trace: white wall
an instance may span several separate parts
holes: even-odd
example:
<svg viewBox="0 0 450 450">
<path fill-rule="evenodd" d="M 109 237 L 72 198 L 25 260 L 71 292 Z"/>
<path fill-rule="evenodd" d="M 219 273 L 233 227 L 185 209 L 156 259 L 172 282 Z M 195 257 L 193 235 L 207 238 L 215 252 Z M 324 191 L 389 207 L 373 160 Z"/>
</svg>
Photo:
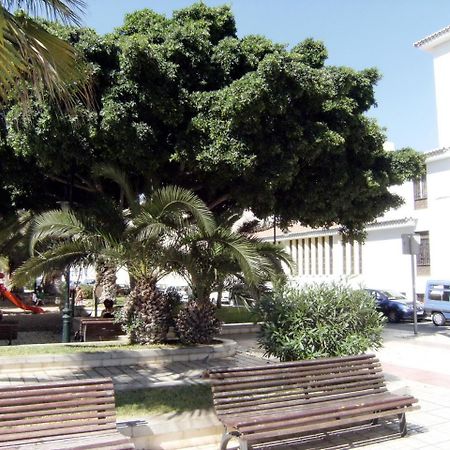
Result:
<svg viewBox="0 0 450 450">
<path fill-rule="evenodd" d="M 442 42 L 431 50 L 434 57 L 434 74 L 436 101 L 437 113 L 438 137 L 439 147 L 446 147 L 450 145 L 450 129 L 449 125 L 450 117 L 450 41 Z"/>
<path fill-rule="evenodd" d="M 412 293 L 411 270 L 411 263 L 410 256 L 402 254 L 401 234 L 405 234 L 414 232 L 414 228 L 410 226 L 386 229 L 382 228 L 375 230 L 369 231 L 366 242 L 363 248 L 363 277 L 367 287 L 383 289 L 393 289 L 398 291 L 405 292 L 409 295 Z"/>
<path fill-rule="evenodd" d="M 430 239 L 431 275 L 429 278 L 441 278 L 450 279 L 450 154 L 444 158 L 437 158 L 431 161 L 427 164 L 428 176 L 428 195 Z"/>
</svg>

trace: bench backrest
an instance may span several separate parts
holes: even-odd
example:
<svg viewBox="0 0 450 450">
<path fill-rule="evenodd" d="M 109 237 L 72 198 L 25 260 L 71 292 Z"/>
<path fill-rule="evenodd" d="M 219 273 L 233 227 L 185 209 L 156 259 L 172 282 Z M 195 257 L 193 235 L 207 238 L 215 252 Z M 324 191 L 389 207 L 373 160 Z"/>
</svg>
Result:
<svg viewBox="0 0 450 450">
<path fill-rule="evenodd" d="M 39 438 L 62 437 L 73 435 L 78 436 L 92 432 L 116 430 L 116 421 L 113 384 L 110 378 L 81 380 L 32 385 L 0 387 L 0 444 L 15 441 L 31 441 Z"/>
<path fill-rule="evenodd" d="M 117 337 L 117 336 L 125 334 L 122 329 L 120 324 L 115 322 L 114 319 L 102 318 L 97 318 L 99 319 L 91 320 L 81 319 L 81 335 L 84 341 L 97 340 L 112 339 Z"/>
<path fill-rule="evenodd" d="M 268 364 L 260 366 L 242 368 L 210 369 L 207 374 L 211 381 L 215 408 L 218 416 L 241 414 L 255 410 L 263 409 L 267 410 L 298 405 L 320 403 L 331 399 L 336 400 L 378 393 L 386 391 L 385 383 L 380 364 L 374 355 L 361 355 L 348 357 L 326 358 L 293 362 Z"/>
<path fill-rule="evenodd" d="M 17 339 L 18 327 L 18 322 L 11 322 L 3 321 L 1 322 L 0 323 L 0 339 Z"/>
</svg>

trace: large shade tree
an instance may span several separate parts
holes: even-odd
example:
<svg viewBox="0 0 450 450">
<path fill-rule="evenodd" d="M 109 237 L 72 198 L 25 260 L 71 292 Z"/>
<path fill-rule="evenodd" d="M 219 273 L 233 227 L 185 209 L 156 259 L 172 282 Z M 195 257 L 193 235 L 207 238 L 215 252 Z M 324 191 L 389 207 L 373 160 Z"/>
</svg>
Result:
<svg viewBox="0 0 450 450">
<path fill-rule="evenodd" d="M 119 165 L 128 173 L 139 190 L 146 184 L 158 186 L 174 182 L 195 191 L 215 211 L 251 209 L 261 217 L 275 215 L 282 222 L 300 220 L 304 225 L 323 226 L 337 223 L 350 232 L 357 231 L 387 209 L 400 203 L 400 198 L 388 191 L 389 187 L 419 173 L 423 164 L 421 157 L 409 149 L 393 152 L 383 151 L 384 131 L 365 114 L 375 105 L 374 88 L 380 76 L 376 69 L 356 70 L 328 65 L 326 48 L 323 43 L 310 39 L 288 48 L 261 36 L 238 37 L 234 18 L 229 7 L 210 7 L 198 2 L 168 18 L 147 9 L 126 16 L 123 26 L 110 35 L 98 36 L 91 30 L 53 27 L 53 31 L 74 45 L 90 62 L 95 82 L 96 111 L 79 104 L 74 115 L 62 115 L 51 101 L 36 99 L 31 110 L 32 121 L 24 122 L 19 108 L 11 108 L 7 115 L 8 130 L 2 152 L 17 163 L 17 159 L 36 168 L 47 184 L 44 201 L 73 192 L 74 201 L 84 202 L 88 196 L 97 194 L 97 186 L 90 176 L 92 163 L 107 161 Z M 2 186 L 14 199 L 29 200 L 23 179 Z"/>
</svg>

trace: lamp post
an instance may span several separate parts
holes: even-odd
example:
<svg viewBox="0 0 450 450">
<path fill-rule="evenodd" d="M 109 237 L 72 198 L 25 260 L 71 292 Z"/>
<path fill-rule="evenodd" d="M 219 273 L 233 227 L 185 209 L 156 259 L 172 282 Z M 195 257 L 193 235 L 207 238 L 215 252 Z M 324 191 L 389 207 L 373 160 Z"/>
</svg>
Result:
<svg viewBox="0 0 450 450">
<path fill-rule="evenodd" d="M 64 298 L 64 306 L 62 312 L 62 319 L 63 323 L 62 326 L 62 342 L 65 343 L 70 342 L 71 317 L 70 298 L 71 289 L 70 288 L 70 268 L 68 268 L 65 273 L 66 283 L 67 284 L 66 288 L 66 292 Z"/>
<path fill-rule="evenodd" d="M 66 287 L 66 291 L 64 297 L 64 304 L 62 312 L 62 342 L 66 343 L 70 342 L 71 327 L 71 323 L 72 315 L 71 317 L 70 299 L 71 295 L 70 282 L 70 268 L 67 268 L 65 273 Z M 59 203 L 62 210 L 69 210 L 69 201 L 62 201 L 57 203 Z"/>
</svg>

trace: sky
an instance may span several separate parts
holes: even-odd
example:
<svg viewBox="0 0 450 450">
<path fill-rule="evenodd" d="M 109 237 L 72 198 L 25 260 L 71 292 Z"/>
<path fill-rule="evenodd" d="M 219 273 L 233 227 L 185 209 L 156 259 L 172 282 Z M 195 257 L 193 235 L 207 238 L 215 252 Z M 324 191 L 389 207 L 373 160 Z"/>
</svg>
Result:
<svg viewBox="0 0 450 450">
<path fill-rule="evenodd" d="M 358 70 L 375 66 L 383 76 L 376 88 L 377 107 L 369 112 L 386 131 L 388 140 L 394 143 L 396 148 L 411 147 L 419 151 L 430 151 L 438 147 L 432 55 L 414 47 L 413 43 L 445 27 L 450 25 L 450 0 L 236 0 L 232 1 L 204 0 L 207 5 L 214 6 L 226 4 L 230 5 L 235 16 L 239 38 L 253 33 L 263 35 L 276 42 L 286 44 L 289 48 L 308 37 L 324 41 L 328 51 L 328 64 L 348 66 Z M 101 34 L 109 32 L 122 24 L 125 14 L 139 9 L 148 8 L 170 17 L 173 11 L 191 5 L 194 0 L 87 0 L 88 7 L 84 19 L 84 25 L 91 27 Z"/>
</svg>

